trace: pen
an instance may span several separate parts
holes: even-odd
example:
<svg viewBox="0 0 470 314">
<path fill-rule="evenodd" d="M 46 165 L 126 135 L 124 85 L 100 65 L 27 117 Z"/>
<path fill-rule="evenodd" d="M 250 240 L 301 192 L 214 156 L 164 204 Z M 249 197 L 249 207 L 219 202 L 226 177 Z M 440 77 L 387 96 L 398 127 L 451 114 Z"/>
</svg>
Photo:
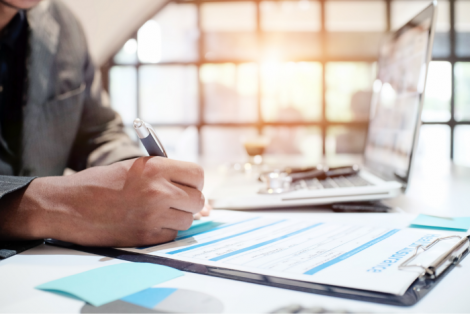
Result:
<svg viewBox="0 0 470 314">
<path fill-rule="evenodd" d="M 393 208 L 390 208 L 390 207 L 383 204 L 379 202 L 375 202 L 371 201 L 373 202 L 352 202 L 333 204 L 331 205 L 331 209 L 335 212 L 387 212 Z"/>
<path fill-rule="evenodd" d="M 151 126 L 140 119 L 136 118 L 133 123 L 133 126 L 140 140 L 150 156 L 158 156 L 168 158 L 167 154 L 163 146 L 157 136 L 155 132 Z"/>
<path fill-rule="evenodd" d="M 335 212 L 388 212 L 390 208 L 386 207 L 378 206 L 369 205 L 371 206 L 359 205 L 343 205 L 337 204 L 339 205 L 333 205 L 331 209 Z"/>
</svg>

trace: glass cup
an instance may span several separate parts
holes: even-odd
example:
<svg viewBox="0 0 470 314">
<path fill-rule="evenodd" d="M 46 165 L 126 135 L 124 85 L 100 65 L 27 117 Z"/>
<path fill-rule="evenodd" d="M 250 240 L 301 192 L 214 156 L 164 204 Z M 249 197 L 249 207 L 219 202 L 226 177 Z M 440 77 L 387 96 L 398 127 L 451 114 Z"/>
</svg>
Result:
<svg viewBox="0 0 470 314">
<path fill-rule="evenodd" d="M 246 172 L 250 172 L 254 166 L 255 167 L 261 165 L 263 161 L 263 155 L 267 146 L 269 145 L 270 141 L 268 137 L 262 136 L 253 137 L 243 138 L 242 143 L 248 155 L 248 160 L 244 166 Z"/>
</svg>

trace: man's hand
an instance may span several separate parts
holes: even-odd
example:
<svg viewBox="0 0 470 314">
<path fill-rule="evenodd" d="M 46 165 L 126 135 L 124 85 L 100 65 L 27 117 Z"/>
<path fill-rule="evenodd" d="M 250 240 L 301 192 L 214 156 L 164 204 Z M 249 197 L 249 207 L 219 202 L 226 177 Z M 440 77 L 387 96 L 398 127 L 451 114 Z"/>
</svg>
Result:
<svg viewBox="0 0 470 314">
<path fill-rule="evenodd" d="M 201 212 L 198 213 L 194 215 L 194 220 L 198 220 L 202 218 L 202 217 L 206 217 L 209 216 L 212 209 L 212 206 L 206 202 L 206 203 L 201 211 Z"/>
<path fill-rule="evenodd" d="M 194 214 L 199 213 L 204 207 L 204 197 L 202 192 L 204 177 L 202 168 L 194 164 L 157 157 L 145 157 L 116 163 L 110 166 L 94 167 L 69 176 L 59 177 L 47 177 L 35 179 L 22 194 L 17 193 L 7 197 L 6 210 L 0 211 L 0 237 L 22 239 L 53 238 L 82 245 L 95 246 L 115 246 L 119 247 L 149 245 L 170 241 L 176 237 L 178 230 L 186 230 L 191 226 Z"/>
</svg>

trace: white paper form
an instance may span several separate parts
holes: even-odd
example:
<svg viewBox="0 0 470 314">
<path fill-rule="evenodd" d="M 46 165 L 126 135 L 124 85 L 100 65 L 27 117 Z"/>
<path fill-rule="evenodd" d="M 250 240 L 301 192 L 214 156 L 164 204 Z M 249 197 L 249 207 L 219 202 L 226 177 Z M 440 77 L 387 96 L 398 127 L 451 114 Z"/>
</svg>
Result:
<svg viewBox="0 0 470 314">
<path fill-rule="evenodd" d="M 416 229 L 394 229 L 381 227 L 325 223 L 313 219 L 309 220 L 284 219 L 276 217 L 246 216 L 242 220 L 228 222 L 210 230 L 177 238 L 174 242 L 145 248 L 123 249 L 130 251 L 158 256 L 195 263 L 232 269 L 273 276 L 310 282 L 403 295 L 407 289 L 419 275 L 419 270 L 398 270 L 398 265 L 413 253 L 416 246 L 429 243 L 443 234 L 432 231 Z M 455 244 L 459 239 L 449 241 L 449 245 Z"/>
</svg>

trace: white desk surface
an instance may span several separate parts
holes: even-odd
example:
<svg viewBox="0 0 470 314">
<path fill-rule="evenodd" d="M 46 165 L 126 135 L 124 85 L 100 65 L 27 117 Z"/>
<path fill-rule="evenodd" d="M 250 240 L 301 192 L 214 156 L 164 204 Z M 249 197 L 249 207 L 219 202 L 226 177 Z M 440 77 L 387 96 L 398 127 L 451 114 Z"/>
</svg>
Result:
<svg viewBox="0 0 470 314">
<path fill-rule="evenodd" d="M 260 312 L 269 312 L 291 304 L 300 304 L 306 307 L 323 307 L 330 310 L 344 310 L 356 312 L 432 312 L 437 313 L 470 312 L 470 303 L 468 295 L 470 288 L 470 258 L 466 258 L 417 305 L 410 307 L 387 306 L 324 296 L 282 289 L 189 273 L 182 277 L 164 283 L 157 286 L 181 288 L 204 292 L 221 300 L 227 313 Z M 34 289 L 38 284 L 106 265 L 124 262 L 94 255 L 46 245 L 42 245 L 0 262 L 0 313 L 49 312 L 78 313 L 84 303 L 80 301 Z M 433 214 L 463 216 L 470 216 L 470 169 L 451 165 L 446 171 L 418 174 L 412 181 L 406 195 L 390 201 L 391 205 L 401 207 L 406 213 L 370 214 L 352 214 L 327 213 L 309 210 L 290 211 L 289 215 L 295 216 L 304 215 L 328 221 L 342 221 L 350 223 L 358 222 L 395 227 L 406 227 L 419 211 Z M 285 211 L 261 211 L 267 215 L 285 215 Z M 220 211 L 214 211 L 213 218 L 224 213 Z"/>
</svg>

